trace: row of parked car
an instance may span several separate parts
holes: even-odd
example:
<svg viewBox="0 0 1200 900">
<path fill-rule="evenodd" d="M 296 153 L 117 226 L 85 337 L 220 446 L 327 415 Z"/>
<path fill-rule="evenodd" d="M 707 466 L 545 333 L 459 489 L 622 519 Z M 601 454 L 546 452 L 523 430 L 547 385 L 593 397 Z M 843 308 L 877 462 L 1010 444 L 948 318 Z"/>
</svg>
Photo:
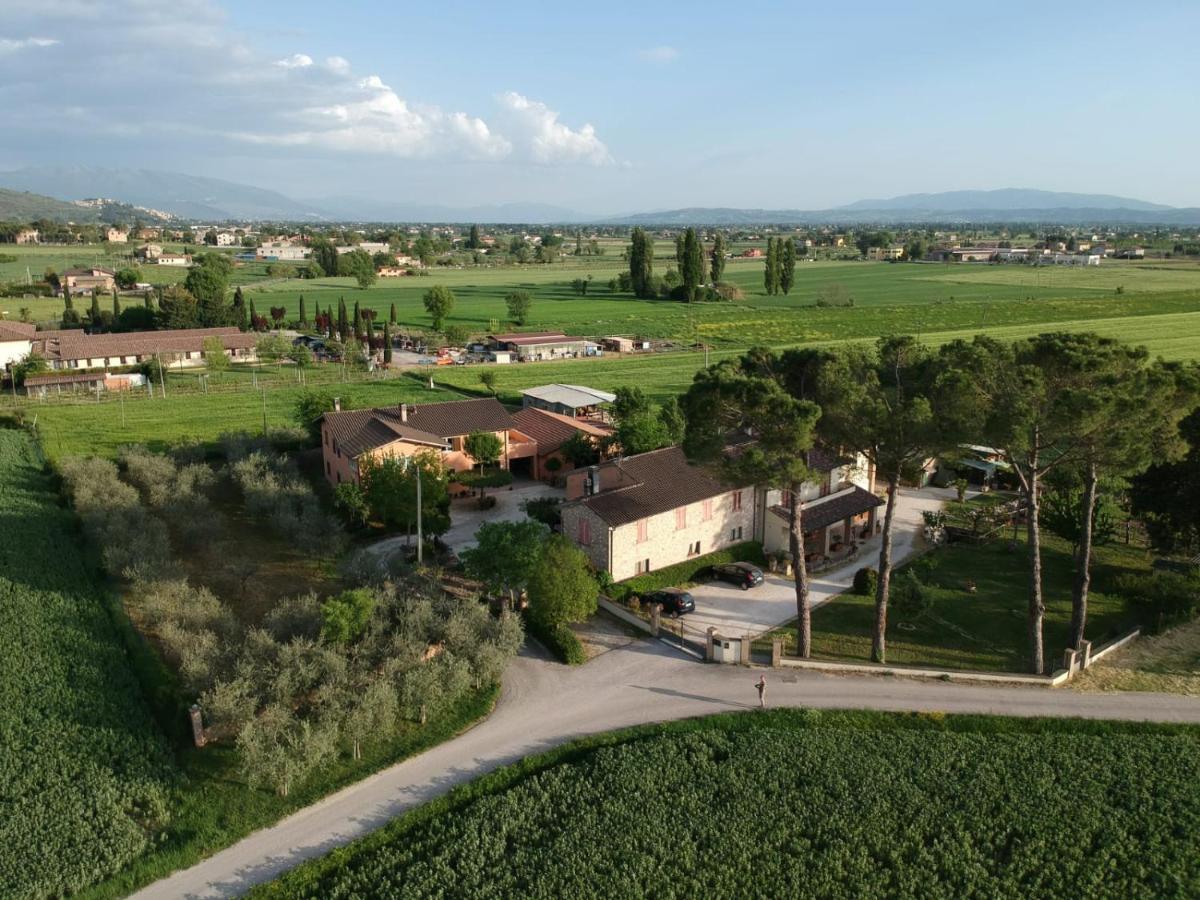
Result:
<svg viewBox="0 0 1200 900">
<path fill-rule="evenodd" d="M 761 569 L 749 563 L 742 562 L 714 565 L 708 574 L 710 578 L 735 585 L 746 591 L 761 584 L 765 580 Z M 643 603 L 659 603 L 664 613 L 673 618 L 695 611 L 695 601 L 690 592 L 679 588 L 666 588 L 646 594 L 641 598 Z"/>
</svg>

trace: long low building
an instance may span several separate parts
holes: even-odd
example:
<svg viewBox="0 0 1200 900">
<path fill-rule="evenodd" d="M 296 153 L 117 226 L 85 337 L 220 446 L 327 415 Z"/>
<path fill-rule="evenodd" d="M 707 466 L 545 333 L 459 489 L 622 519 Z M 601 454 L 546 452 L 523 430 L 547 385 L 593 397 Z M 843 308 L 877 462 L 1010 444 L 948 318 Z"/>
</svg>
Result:
<svg viewBox="0 0 1200 900">
<path fill-rule="evenodd" d="M 28 345 L 22 357 L 34 352 L 43 357 L 51 368 L 73 370 L 100 369 L 141 364 L 157 357 L 162 363 L 180 367 L 204 365 L 204 342 L 213 338 L 219 339 L 228 357 L 236 361 L 254 361 L 258 334 L 241 332 L 236 326 L 227 327 L 96 334 L 73 330 L 37 332 L 29 337 Z"/>
<path fill-rule="evenodd" d="M 510 352 L 518 361 L 531 361 L 603 355 L 603 348 L 597 343 L 583 337 L 565 335 L 561 332 L 530 332 L 493 335 L 488 341 L 491 351 Z"/>
</svg>

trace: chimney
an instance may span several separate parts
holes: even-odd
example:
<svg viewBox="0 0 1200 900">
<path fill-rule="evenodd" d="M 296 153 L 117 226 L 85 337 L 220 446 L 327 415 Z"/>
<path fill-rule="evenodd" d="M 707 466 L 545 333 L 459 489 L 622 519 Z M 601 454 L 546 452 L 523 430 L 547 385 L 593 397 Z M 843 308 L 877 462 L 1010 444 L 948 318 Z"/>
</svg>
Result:
<svg viewBox="0 0 1200 900">
<path fill-rule="evenodd" d="M 587 492 L 590 496 L 600 493 L 600 483 L 599 468 L 596 464 L 589 467 L 589 473 L 587 481 Z"/>
<path fill-rule="evenodd" d="M 341 412 L 341 402 L 340 397 L 334 397 L 333 400 L 334 412 Z"/>
<path fill-rule="evenodd" d="M 400 418 L 403 423 L 408 423 L 409 408 L 407 403 L 402 403 L 400 406 Z"/>
</svg>

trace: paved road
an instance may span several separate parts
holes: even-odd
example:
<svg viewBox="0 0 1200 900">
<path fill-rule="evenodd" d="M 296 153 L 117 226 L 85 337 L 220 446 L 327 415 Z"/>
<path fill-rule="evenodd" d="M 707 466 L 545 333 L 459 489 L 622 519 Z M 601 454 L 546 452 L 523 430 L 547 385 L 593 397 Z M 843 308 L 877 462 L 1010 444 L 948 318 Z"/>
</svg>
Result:
<svg viewBox="0 0 1200 900">
<path fill-rule="evenodd" d="M 293 867 L 374 830 L 400 814 L 490 770 L 578 737 L 621 727 L 754 707 L 756 697 L 753 684 L 759 672 L 742 668 L 699 664 L 654 641 L 640 641 L 601 655 L 580 668 L 568 668 L 546 660 L 530 649 L 508 668 L 499 706 L 486 721 L 450 742 L 369 777 L 195 865 L 147 888 L 135 896 L 147 898 L 202 898 L 235 896 Z M 1200 723 L 1200 702 L 1193 698 L 1151 694 L 1087 694 L 1048 689 L 977 686 L 881 677 L 845 677 L 806 672 L 767 672 L 770 705 L 986 713 L 1031 716 L 1065 716 Z"/>
</svg>

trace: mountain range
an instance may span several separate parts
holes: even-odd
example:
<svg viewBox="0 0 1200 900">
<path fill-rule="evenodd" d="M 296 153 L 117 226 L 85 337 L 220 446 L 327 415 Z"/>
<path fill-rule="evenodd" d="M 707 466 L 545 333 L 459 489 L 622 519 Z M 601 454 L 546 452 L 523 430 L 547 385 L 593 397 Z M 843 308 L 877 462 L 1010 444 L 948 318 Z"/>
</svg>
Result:
<svg viewBox="0 0 1200 900">
<path fill-rule="evenodd" d="M 95 221 L 94 212 L 69 204 L 69 200 L 107 196 L 125 204 L 162 211 L 183 219 L 203 221 L 482 222 L 537 224 L 608 224 L 753 226 L 762 224 L 815 225 L 1034 222 L 1050 224 L 1133 224 L 1200 225 L 1200 209 L 1175 207 L 1107 194 L 1083 194 L 1028 189 L 968 190 L 904 195 L 885 199 L 867 199 L 825 210 L 695 207 L 631 213 L 619 216 L 594 216 L 554 205 L 530 202 L 456 207 L 434 204 L 384 200 L 365 196 L 333 196 L 307 201 L 294 199 L 276 191 L 218 179 L 173 172 L 87 167 L 32 167 L 0 173 L 0 219 L 25 220 L 39 217 L 76 221 Z"/>
</svg>

